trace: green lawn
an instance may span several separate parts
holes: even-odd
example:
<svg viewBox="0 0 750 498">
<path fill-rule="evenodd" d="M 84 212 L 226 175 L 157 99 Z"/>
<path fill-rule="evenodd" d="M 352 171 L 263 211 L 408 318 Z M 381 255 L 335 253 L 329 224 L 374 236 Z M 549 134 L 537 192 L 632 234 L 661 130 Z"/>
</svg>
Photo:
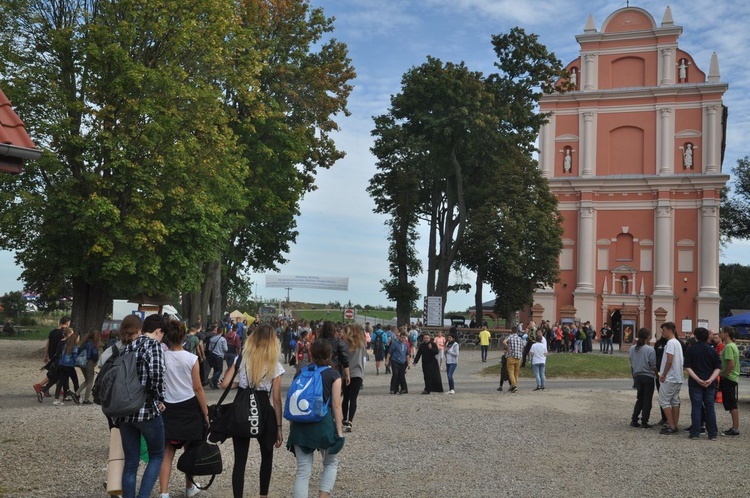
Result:
<svg viewBox="0 0 750 498">
<path fill-rule="evenodd" d="M 0 335 L 0 338 L 7 340 L 47 340 L 51 328 L 27 327 L 15 327 L 18 334 L 19 328 L 22 332 L 21 334 L 12 337 L 8 337 L 4 335 Z"/>
<path fill-rule="evenodd" d="M 630 378 L 631 374 L 629 360 L 626 356 L 612 355 L 605 355 L 596 352 L 587 354 L 550 353 L 547 357 L 546 378 L 570 378 L 593 379 Z M 484 369 L 482 374 L 495 376 L 499 376 L 501 365 L 497 364 Z M 521 368 L 521 377 L 534 377 L 531 367 L 531 361 L 529 358 L 525 368 Z"/>
</svg>

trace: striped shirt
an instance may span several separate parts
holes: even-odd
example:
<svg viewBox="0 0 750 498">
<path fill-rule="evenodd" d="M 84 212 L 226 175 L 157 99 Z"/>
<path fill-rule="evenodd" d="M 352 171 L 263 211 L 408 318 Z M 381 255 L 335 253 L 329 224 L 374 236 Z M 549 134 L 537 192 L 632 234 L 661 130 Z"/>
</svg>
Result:
<svg viewBox="0 0 750 498">
<path fill-rule="evenodd" d="M 125 417 L 113 418 L 113 422 L 117 424 L 124 422 L 129 423 L 150 420 L 161 415 L 157 405 L 164 401 L 165 391 L 164 383 L 165 371 L 165 364 L 164 353 L 160 343 L 144 335 L 140 335 L 131 343 L 126 346 L 122 353 L 134 352 L 136 356 L 136 365 L 141 383 L 145 387 L 146 401 L 136 414 Z"/>
</svg>

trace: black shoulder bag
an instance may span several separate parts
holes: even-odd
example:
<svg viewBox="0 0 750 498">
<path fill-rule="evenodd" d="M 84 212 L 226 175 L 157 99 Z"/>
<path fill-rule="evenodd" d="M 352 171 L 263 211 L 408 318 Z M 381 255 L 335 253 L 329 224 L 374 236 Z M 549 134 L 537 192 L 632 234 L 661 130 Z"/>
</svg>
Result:
<svg viewBox="0 0 750 498">
<path fill-rule="evenodd" d="M 232 386 L 242 364 L 242 356 L 240 355 L 230 382 L 216 405 L 210 405 L 209 410 L 210 432 L 208 439 L 213 442 L 223 442 L 229 437 L 254 438 L 260 438 L 263 430 L 263 422 L 262 412 L 256 396 L 254 386 L 239 390 L 232 404 L 226 405 L 222 404 Z"/>
</svg>

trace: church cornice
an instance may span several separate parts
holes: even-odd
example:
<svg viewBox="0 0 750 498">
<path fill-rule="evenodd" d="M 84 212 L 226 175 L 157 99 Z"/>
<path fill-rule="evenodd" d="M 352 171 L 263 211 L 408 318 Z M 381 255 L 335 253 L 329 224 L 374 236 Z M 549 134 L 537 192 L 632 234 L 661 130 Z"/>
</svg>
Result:
<svg viewBox="0 0 750 498">
<path fill-rule="evenodd" d="M 654 40 L 654 44 L 659 38 L 672 37 L 679 37 L 683 31 L 683 26 L 671 26 L 673 27 L 647 29 L 643 30 L 608 33 L 601 32 L 591 33 L 585 33 L 576 35 L 576 39 L 580 45 L 587 43 L 607 43 L 611 42 L 635 40 L 635 39 Z"/>
<path fill-rule="evenodd" d="M 585 178 L 580 177 L 570 178 L 554 177 L 548 179 L 550 189 L 556 194 L 571 194 L 580 192 L 617 193 L 631 192 L 638 193 L 656 192 L 666 189 L 678 192 L 689 191 L 701 191 L 709 189 L 722 189 L 729 179 L 729 175 L 723 174 L 713 174 L 709 175 L 697 174 L 647 176 L 639 175 L 616 175 Z"/>
<path fill-rule="evenodd" d="M 629 87 L 588 91 L 576 91 L 563 94 L 554 94 L 544 95 L 540 100 L 540 106 L 550 103 L 568 103 L 572 102 L 587 103 L 595 101 L 621 100 L 651 98 L 657 98 L 699 95 L 722 94 L 726 92 L 729 86 L 727 83 L 688 83 L 668 86 L 636 87 Z M 549 109 L 542 109 L 546 112 Z"/>
</svg>

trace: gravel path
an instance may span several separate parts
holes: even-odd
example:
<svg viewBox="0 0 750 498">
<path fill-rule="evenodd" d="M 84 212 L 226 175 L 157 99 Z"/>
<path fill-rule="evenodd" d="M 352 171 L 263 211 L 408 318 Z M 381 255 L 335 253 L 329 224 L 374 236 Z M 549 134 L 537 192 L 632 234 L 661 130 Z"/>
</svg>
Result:
<svg viewBox="0 0 750 498">
<path fill-rule="evenodd" d="M 342 452 L 334 496 L 339 497 L 428 497 L 665 496 L 746 496 L 747 435 L 729 439 L 689 441 L 686 432 L 673 436 L 660 436 L 657 429 L 646 430 L 627 427 L 635 396 L 628 381 L 548 381 L 547 391 L 532 392 L 533 380 L 523 379 L 518 394 L 496 392 L 496 380 L 480 375 L 479 351 L 464 351 L 456 374 L 457 394 L 421 396 L 421 367 L 409 372 L 410 395 L 388 395 L 388 375 L 375 376 L 374 363 L 369 363 L 353 429 Z M 105 497 L 102 487 L 108 451 L 108 429 L 99 407 L 95 405 L 54 407 L 48 398 L 40 406 L 30 385 L 38 381 L 42 342 L 0 341 L 0 497 Z M 295 458 L 283 448 L 276 451 L 270 497 L 290 497 L 295 473 Z M 230 477 L 233 458 L 230 439 L 222 448 L 225 471 L 202 496 L 206 498 L 232 497 Z M 246 495 L 256 496 L 259 453 L 251 450 L 246 477 Z M 175 470 L 170 487 L 172 497 L 184 497 L 182 475 Z M 741 430 L 750 430 L 750 403 L 740 401 Z M 689 425 L 689 403 L 686 386 L 682 390 L 683 410 L 680 427 Z M 740 379 L 740 398 L 745 401 L 750 394 L 750 380 Z M 720 406 L 717 411 L 720 430 L 728 427 L 729 417 Z M 316 457 L 312 484 L 314 490 L 321 460 Z M 208 391 L 209 403 L 218 400 L 219 391 Z M 490 352 L 490 364 L 497 361 L 498 352 Z M 292 378 L 289 371 L 284 380 L 285 388 Z M 655 406 L 652 418 L 657 421 L 659 411 Z"/>
</svg>

